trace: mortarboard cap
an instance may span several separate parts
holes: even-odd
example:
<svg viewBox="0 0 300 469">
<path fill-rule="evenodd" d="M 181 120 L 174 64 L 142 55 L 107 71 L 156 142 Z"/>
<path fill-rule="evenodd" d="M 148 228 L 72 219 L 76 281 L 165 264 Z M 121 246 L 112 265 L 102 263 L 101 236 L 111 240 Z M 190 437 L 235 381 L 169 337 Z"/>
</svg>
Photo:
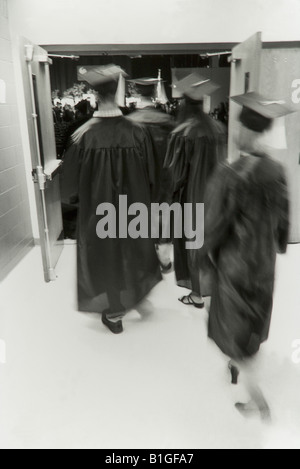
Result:
<svg viewBox="0 0 300 469">
<path fill-rule="evenodd" d="M 78 79 L 86 81 L 92 86 L 98 86 L 111 81 L 119 81 L 120 75 L 127 76 L 126 72 L 120 67 L 111 63 L 110 65 L 101 66 L 97 66 L 88 70 L 84 66 L 79 69 Z"/>
<path fill-rule="evenodd" d="M 249 93 L 233 97 L 231 99 L 243 107 L 240 117 L 240 122 L 249 129 L 256 132 L 263 132 L 271 127 L 272 122 L 274 119 L 283 117 L 296 111 L 289 107 L 284 100 L 269 99 L 255 92 Z"/>
<path fill-rule="evenodd" d="M 267 98 L 255 92 L 249 93 L 233 97 L 231 99 L 242 106 L 253 111 L 262 116 L 268 119 L 273 119 L 285 116 L 297 111 L 288 106 L 284 100 L 272 99 Z"/>
<path fill-rule="evenodd" d="M 132 79 L 128 80 L 129 82 L 139 86 L 152 86 L 157 85 L 160 81 L 159 79 L 155 78 L 140 78 L 136 79 Z"/>
<path fill-rule="evenodd" d="M 211 80 L 200 75 L 196 73 L 194 73 L 181 80 L 175 85 L 177 90 L 185 96 L 195 101 L 202 101 L 205 95 L 210 95 L 220 88 L 220 86 Z"/>
</svg>

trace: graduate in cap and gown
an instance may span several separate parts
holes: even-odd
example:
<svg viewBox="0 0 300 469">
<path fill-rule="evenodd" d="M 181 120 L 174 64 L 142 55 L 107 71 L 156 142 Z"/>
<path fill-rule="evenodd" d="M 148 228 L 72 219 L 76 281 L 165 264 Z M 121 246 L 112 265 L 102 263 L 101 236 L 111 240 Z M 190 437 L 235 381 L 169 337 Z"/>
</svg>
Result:
<svg viewBox="0 0 300 469">
<path fill-rule="evenodd" d="M 169 181 L 170 201 L 178 202 L 183 206 L 188 203 L 193 205 L 193 220 L 196 220 L 196 204 L 204 203 L 204 196 L 208 180 L 213 174 L 219 162 L 226 158 L 226 129 L 222 124 L 214 120 L 203 111 L 203 104 L 204 96 L 211 94 L 220 87 L 211 81 L 204 78 L 195 72 L 178 82 L 176 86 L 183 96 L 179 117 L 179 126 L 172 132 L 165 161 L 165 167 L 169 174 Z M 174 239 L 174 255 L 177 284 L 192 291 L 190 295 L 185 296 L 179 299 L 183 304 L 193 306 L 200 309 L 205 307 L 203 297 L 211 295 L 211 289 L 210 276 L 208 272 L 209 259 L 203 258 L 202 263 L 206 270 L 201 269 L 196 261 L 197 251 L 185 249 L 187 240 L 184 236 L 182 239 Z"/>
<path fill-rule="evenodd" d="M 280 131 L 279 126 L 275 127 L 276 119 L 292 112 L 280 102 L 269 100 L 255 92 L 232 98 L 241 105 L 239 143 L 241 158 L 231 165 L 222 165 L 215 174 L 208 187 L 206 195 L 205 238 L 205 249 L 213 261 L 215 268 L 213 291 L 209 320 L 209 335 L 216 343 L 224 354 L 231 358 L 230 367 L 233 384 L 238 384 L 239 373 L 243 372 L 244 383 L 248 389 L 250 403 L 237 403 L 236 407 L 245 416 L 260 412 L 262 419 L 270 419 L 270 409 L 257 383 L 256 370 L 256 358 L 262 343 L 268 339 L 272 312 L 276 253 L 286 253 L 289 231 L 289 204 L 287 183 L 283 166 L 269 157 L 268 152 L 272 146 L 283 149 L 286 144 L 278 142 Z"/>
<path fill-rule="evenodd" d="M 122 318 L 126 311 L 137 306 L 162 279 L 153 239 L 133 239 L 124 233 L 119 237 L 119 196 L 127 196 L 128 207 L 135 203 L 143 203 L 148 209 L 155 196 L 154 193 L 156 168 L 151 139 L 145 129 L 124 117 L 115 102 L 115 97 L 120 76 L 126 74 L 118 66 L 110 65 L 95 68 L 85 73 L 84 78 L 99 94 L 99 109 L 90 120 L 75 132 L 68 157 L 77 166 L 79 207 L 78 220 L 78 306 L 80 311 L 102 313 L 103 323 L 115 334 L 123 332 Z M 116 220 L 111 220 L 115 233 L 108 234 L 107 239 L 100 239 L 97 233 L 97 226 L 102 217 L 96 214 L 99 204 L 111 204 L 116 210 Z M 121 230 L 128 232 L 128 225 Z"/>
<path fill-rule="evenodd" d="M 157 89 L 162 80 L 151 78 L 130 79 L 129 82 L 133 83 L 140 98 L 140 101 L 137 106 L 137 110 L 130 114 L 129 117 L 133 122 L 146 126 L 152 138 L 155 149 L 156 161 L 157 161 L 156 168 L 157 172 L 155 177 L 156 181 L 155 198 L 158 203 L 168 202 L 167 197 L 168 192 L 167 175 L 163 170 L 170 133 L 174 130 L 175 126 L 174 119 L 168 114 L 161 110 L 156 108 L 155 99 L 157 96 Z M 157 240 L 157 250 L 161 265 L 162 272 L 166 273 L 170 272 L 172 268 L 171 257 L 171 249 L 172 247 L 171 240 L 163 239 Z"/>
</svg>

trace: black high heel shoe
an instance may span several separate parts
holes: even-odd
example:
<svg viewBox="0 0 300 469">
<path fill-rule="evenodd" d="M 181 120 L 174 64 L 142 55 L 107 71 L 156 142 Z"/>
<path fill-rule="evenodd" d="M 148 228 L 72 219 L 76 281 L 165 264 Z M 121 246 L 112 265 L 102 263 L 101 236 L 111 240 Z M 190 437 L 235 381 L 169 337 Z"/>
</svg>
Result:
<svg viewBox="0 0 300 469">
<path fill-rule="evenodd" d="M 102 323 L 114 334 L 119 334 L 123 333 L 124 329 L 123 328 L 123 324 L 122 320 L 120 320 L 116 322 L 110 321 L 107 316 L 107 315 L 109 312 L 110 311 L 106 311 L 102 313 Z"/>
<path fill-rule="evenodd" d="M 231 373 L 232 383 L 234 385 L 238 385 L 238 381 L 239 375 L 240 373 L 238 368 L 230 363 L 229 364 L 229 369 Z"/>
<path fill-rule="evenodd" d="M 193 300 L 192 293 L 189 295 L 184 296 L 178 300 L 186 306 L 193 306 L 198 309 L 203 309 L 205 306 L 205 302 L 203 301 L 202 303 L 198 303 Z"/>
</svg>

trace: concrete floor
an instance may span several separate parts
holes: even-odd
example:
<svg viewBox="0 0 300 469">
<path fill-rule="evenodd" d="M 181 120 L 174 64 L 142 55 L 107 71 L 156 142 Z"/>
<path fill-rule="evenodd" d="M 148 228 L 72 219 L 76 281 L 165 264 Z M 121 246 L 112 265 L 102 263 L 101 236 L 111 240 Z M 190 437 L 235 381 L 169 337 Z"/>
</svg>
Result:
<svg viewBox="0 0 300 469">
<path fill-rule="evenodd" d="M 273 424 L 265 425 L 257 417 L 246 421 L 235 411 L 234 402 L 243 398 L 243 387 L 231 387 L 226 358 L 207 337 L 207 312 L 183 306 L 176 299 L 185 292 L 175 285 L 174 275 L 169 275 L 151 294 L 145 307 L 155 311 L 142 317 L 136 312 L 129 313 L 125 320 L 125 334 L 116 337 L 103 327 L 99 316 L 81 314 L 76 311 L 76 251 L 74 246 L 66 246 L 57 269 L 58 280 L 50 284 L 44 284 L 39 249 L 35 248 L 0 286 L 0 339 L 6 343 L 6 364 L 0 363 L 0 448 L 22 449 L 129 448 L 185 449 L 218 448 L 234 449 L 277 448 L 300 448 L 300 364 L 294 363 L 292 343 L 300 337 L 300 245 L 292 245 L 286 256 L 278 256 L 273 323 L 269 342 L 263 346 L 260 374 L 262 387 L 269 401 L 273 415 Z"/>
</svg>

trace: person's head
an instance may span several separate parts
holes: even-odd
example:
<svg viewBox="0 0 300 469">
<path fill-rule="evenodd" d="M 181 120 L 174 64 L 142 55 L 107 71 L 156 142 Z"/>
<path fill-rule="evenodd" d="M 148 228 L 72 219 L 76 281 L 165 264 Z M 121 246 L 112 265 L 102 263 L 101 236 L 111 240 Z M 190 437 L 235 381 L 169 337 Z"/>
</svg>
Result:
<svg viewBox="0 0 300 469">
<path fill-rule="evenodd" d="M 75 106 L 76 116 L 76 118 L 80 118 L 88 116 L 90 114 L 91 110 L 90 102 L 87 100 L 82 100 Z"/>
<path fill-rule="evenodd" d="M 189 122 L 193 127 L 197 128 L 201 128 L 206 136 L 210 140 L 214 140 L 215 136 L 215 129 L 212 124 L 212 120 L 210 116 L 204 112 L 203 107 L 203 101 L 196 101 L 186 97 L 182 102 L 180 106 L 177 118 L 177 125 L 180 126 L 184 124 Z"/>
<path fill-rule="evenodd" d="M 139 95 L 143 98 L 154 98 L 155 96 L 156 85 L 152 84 L 144 85 L 140 84 L 136 84 L 136 88 L 138 95 Z"/>
<path fill-rule="evenodd" d="M 118 80 L 119 79 L 115 80 L 116 79 L 109 81 L 94 86 L 96 92 L 97 92 L 99 100 L 101 103 L 114 102 L 115 100 L 116 93 L 118 88 Z"/>
<path fill-rule="evenodd" d="M 239 146 L 240 150 L 250 153 L 252 151 L 263 151 L 264 149 L 260 143 L 259 138 L 264 132 L 271 128 L 272 124 L 272 120 L 248 108 L 243 107 L 239 117 L 240 127 L 238 138 Z"/>
<path fill-rule="evenodd" d="M 177 82 L 176 89 L 183 95 L 183 100 L 180 107 L 178 117 L 178 123 L 181 124 L 187 120 L 194 119 L 204 126 L 210 127 L 208 122 L 209 120 L 208 116 L 204 113 L 203 108 L 204 96 L 211 94 L 219 88 L 219 86 L 210 80 L 203 77 L 196 73 L 194 73 Z"/>
<path fill-rule="evenodd" d="M 211 80 L 206 78 L 202 76 L 197 73 L 192 73 L 183 79 L 177 82 L 174 88 L 181 93 L 183 97 L 192 101 L 203 102 L 204 96 L 211 95 L 221 87 Z"/>
<path fill-rule="evenodd" d="M 114 103 L 116 94 L 118 87 L 119 83 L 120 75 L 126 76 L 126 72 L 119 67 L 113 64 L 109 64 L 111 65 L 100 66 L 87 70 L 83 66 L 80 70 L 81 78 L 88 82 L 94 89 L 98 94 L 99 99 L 101 103 Z"/>
<path fill-rule="evenodd" d="M 135 79 L 129 80 L 129 83 L 131 83 L 134 85 L 136 93 L 140 97 L 142 101 L 146 101 L 151 103 L 152 99 L 154 99 L 156 95 L 157 86 L 159 81 L 158 79 L 152 78 L 138 78 L 140 79 Z"/>
<path fill-rule="evenodd" d="M 191 119 L 202 120 L 204 112 L 203 109 L 203 101 L 200 101 L 202 100 L 197 101 L 190 99 L 186 96 L 181 100 L 181 101 L 179 106 L 177 120 L 179 125 Z"/>
<path fill-rule="evenodd" d="M 142 87 L 137 87 L 138 94 L 143 98 L 155 98 L 155 86 L 150 86 L 144 87 L 140 86 Z"/>
<path fill-rule="evenodd" d="M 283 101 L 270 100 L 256 93 L 247 93 L 247 94 L 231 98 L 236 102 L 242 105 L 242 109 L 239 117 L 240 127 L 237 131 L 236 139 L 238 142 L 240 150 L 248 153 L 255 152 L 265 152 L 270 148 L 282 149 L 286 148 L 286 144 L 285 131 L 280 133 L 282 138 L 281 139 L 278 130 L 274 136 L 275 125 L 279 118 L 284 116 L 294 111 L 287 107 Z"/>
</svg>

